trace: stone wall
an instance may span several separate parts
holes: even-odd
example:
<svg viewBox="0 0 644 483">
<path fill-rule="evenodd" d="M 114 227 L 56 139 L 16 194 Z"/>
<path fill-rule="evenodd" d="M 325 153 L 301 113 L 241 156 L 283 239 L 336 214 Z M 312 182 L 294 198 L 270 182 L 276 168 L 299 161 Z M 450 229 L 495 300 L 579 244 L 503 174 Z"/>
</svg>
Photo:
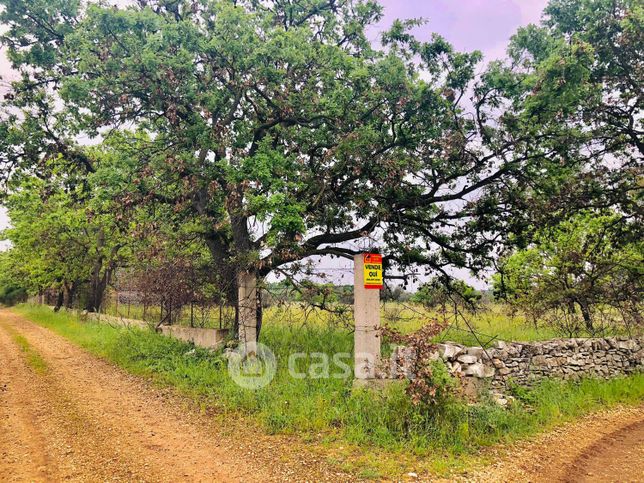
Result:
<svg viewBox="0 0 644 483">
<path fill-rule="evenodd" d="M 443 359 L 452 374 L 462 376 L 467 391 L 471 393 L 479 391 L 484 387 L 496 392 L 503 392 L 510 383 L 527 386 L 545 377 L 571 379 L 583 376 L 610 377 L 644 370 L 644 337 L 628 338 L 612 338 L 560 339 L 527 343 L 497 341 L 492 348 L 468 347 L 453 343 L 438 344 L 434 357 Z M 408 374 L 413 355 L 408 348 L 399 347 L 393 352 L 388 377 L 399 377 L 404 374 Z"/>
<path fill-rule="evenodd" d="M 229 330 L 224 329 L 195 328 L 163 325 L 159 329 L 160 333 L 166 336 L 173 337 L 180 340 L 193 343 L 196 346 L 211 349 L 218 349 L 224 346 L 227 339 Z M 90 321 L 120 326 L 154 330 L 155 324 L 140 320 L 126 318 L 97 313 L 89 313 L 85 311 L 80 312 L 75 311 L 82 318 Z"/>
</svg>

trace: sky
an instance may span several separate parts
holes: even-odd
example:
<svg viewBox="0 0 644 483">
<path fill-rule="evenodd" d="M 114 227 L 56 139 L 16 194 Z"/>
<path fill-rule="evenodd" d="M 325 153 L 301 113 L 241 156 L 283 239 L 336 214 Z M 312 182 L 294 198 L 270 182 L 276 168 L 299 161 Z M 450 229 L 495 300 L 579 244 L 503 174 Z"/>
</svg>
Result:
<svg viewBox="0 0 644 483">
<path fill-rule="evenodd" d="M 372 40 L 377 40 L 379 33 L 387 28 L 396 19 L 423 18 L 428 22 L 415 30 L 415 34 L 422 40 L 428 40 L 433 32 L 439 33 L 455 46 L 457 50 L 466 51 L 479 50 L 484 53 L 485 62 L 503 57 L 509 39 L 518 27 L 539 21 L 541 13 L 548 0 L 380 0 L 384 7 L 384 19 L 370 30 L 369 34 Z M 4 53 L 0 51 L 0 96 L 6 89 L 5 84 L 13 75 Z M 5 212 L 0 206 L 0 230 L 7 226 L 8 220 Z"/>
<path fill-rule="evenodd" d="M 487 61 L 503 57 L 509 39 L 518 27 L 539 21 L 542 12 L 548 0 L 380 0 L 385 8 L 385 15 L 379 26 L 385 29 L 394 19 L 423 18 L 428 22 L 414 31 L 421 40 L 428 40 L 433 32 L 439 33 L 449 41 L 457 50 L 464 51 L 481 50 Z"/>
</svg>

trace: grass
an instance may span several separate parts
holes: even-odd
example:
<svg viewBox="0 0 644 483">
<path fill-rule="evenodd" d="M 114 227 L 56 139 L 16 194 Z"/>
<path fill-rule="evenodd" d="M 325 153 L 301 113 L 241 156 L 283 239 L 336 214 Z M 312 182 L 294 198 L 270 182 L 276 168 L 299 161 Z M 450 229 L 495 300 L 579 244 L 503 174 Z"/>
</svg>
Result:
<svg viewBox="0 0 644 483">
<path fill-rule="evenodd" d="M 438 406 L 427 408 L 414 406 L 406 395 L 402 383 L 393 384 L 383 392 L 352 390 L 352 379 L 336 377 L 296 379 L 290 376 L 287 367 L 288 356 L 296 351 L 311 355 L 298 363 L 303 370 L 321 358 L 312 354 L 350 353 L 353 345 L 352 334 L 345 330 L 317 325 L 302 327 L 266 324 L 261 340 L 275 352 L 278 362 L 277 375 L 268 387 L 255 391 L 243 390 L 230 379 L 224 357 L 148 331 L 80 322 L 69 314 L 53 312 L 47 308 L 24 305 L 15 309 L 22 315 L 52 330 L 91 352 L 107 359 L 131 372 L 177 388 L 186 394 L 230 417 L 252 417 L 267 433 L 296 434 L 306 441 L 325 448 L 326 456 L 340 466 L 373 478 L 399 475 L 406 470 L 444 472 L 457 468 L 481 448 L 527 436 L 600 408 L 617 404 L 640 404 L 644 399 L 644 375 L 638 374 L 608 381 L 589 379 L 576 383 L 547 380 L 531 390 L 517 392 L 517 403 L 507 410 L 490 403 L 470 405 L 453 398 Z M 340 368 L 332 366 L 331 374 L 340 374 Z"/>
<path fill-rule="evenodd" d="M 546 325 L 530 322 L 521 314 L 510 314 L 502 304 L 490 304 L 482 310 L 464 319 L 461 315 L 457 320 L 450 316 L 450 326 L 436 338 L 441 341 L 447 340 L 467 345 L 484 345 L 498 339 L 508 341 L 522 341 L 526 342 L 550 339 L 560 336 L 553 328 Z M 343 315 L 337 315 L 317 308 L 307 307 L 292 301 L 292 303 L 268 307 L 264 311 L 264 326 L 269 327 L 292 328 L 298 330 L 305 328 L 331 328 L 350 327 L 352 323 L 352 315 L 349 310 Z M 398 329 L 405 334 L 419 329 L 430 320 L 443 319 L 440 314 L 413 303 L 382 302 L 381 319 L 383 323 Z M 219 327 L 232 321 L 234 315 L 227 309 L 220 312 L 216 308 L 202 312 L 195 307 L 195 326 Z M 108 315 L 143 320 L 144 310 L 140 305 L 121 305 L 117 307 L 113 302 L 106 304 L 105 310 Z M 157 322 L 160 318 L 160 307 L 147 307 L 145 311 L 145 320 Z M 190 309 L 186 308 L 182 312 L 178 324 L 186 326 L 190 326 Z"/>
<path fill-rule="evenodd" d="M 16 343 L 24 354 L 28 365 L 36 372 L 40 374 L 43 374 L 47 372 L 48 368 L 47 364 L 37 351 L 31 347 L 27 339 L 10 328 L 6 327 L 11 337 Z"/>
</svg>

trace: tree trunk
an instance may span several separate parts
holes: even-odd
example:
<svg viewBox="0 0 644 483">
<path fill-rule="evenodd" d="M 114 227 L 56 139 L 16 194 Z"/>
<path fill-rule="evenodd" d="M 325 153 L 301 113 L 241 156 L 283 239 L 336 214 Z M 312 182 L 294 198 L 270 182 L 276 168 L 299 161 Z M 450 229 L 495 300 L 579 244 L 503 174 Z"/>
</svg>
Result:
<svg viewBox="0 0 644 483">
<path fill-rule="evenodd" d="M 60 310 L 63 305 L 64 301 L 64 290 L 61 288 L 58 292 L 56 304 L 53 311 L 57 312 Z"/>
<path fill-rule="evenodd" d="M 594 330 L 592 318 L 588 304 L 584 299 L 578 301 L 587 331 L 591 334 L 594 333 Z"/>
<path fill-rule="evenodd" d="M 105 293 L 110 277 L 110 270 L 107 270 L 101 277 L 99 268 L 98 274 L 92 273 L 92 278 L 90 284 L 90 293 L 85 305 L 85 309 L 89 312 L 98 312 L 103 302 Z"/>
<path fill-rule="evenodd" d="M 73 303 L 75 295 L 77 283 L 73 282 L 71 283 L 64 283 L 63 288 L 64 300 L 64 304 L 65 308 L 69 309 L 73 309 Z"/>
<path fill-rule="evenodd" d="M 90 280 L 90 292 L 86 302 L 85 309 L 89 312 L 98 312 L 102 303 L 105 289 L 107 284 L 107 271 L 105 274 L 101 275 L 104 257 L 102 253 L 105 245 L 105 236 L 103 230 L 100 230 L 97 236 L 96 248 L 97 250 L 97 257 L 92 268 Z"/>
</svg>

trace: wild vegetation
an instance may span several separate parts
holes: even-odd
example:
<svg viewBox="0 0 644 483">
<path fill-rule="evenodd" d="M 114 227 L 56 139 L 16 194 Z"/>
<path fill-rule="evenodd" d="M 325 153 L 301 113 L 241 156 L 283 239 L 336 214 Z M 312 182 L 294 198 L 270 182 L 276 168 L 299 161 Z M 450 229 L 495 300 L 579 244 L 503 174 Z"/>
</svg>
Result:
<svg viewBox="0 0 644 483">
<path fill-rule="evenodd" d="M 315 375 L 320 359 L 316 354 L 326 354 L 333 360 L 333 354 L 352 351 L 352 335 L 322 327 L 292 328 L 267 324 L 262 338 L 275 351 L 278 361 L 278 370 L 271 385 L 257 391 L 248 391 L 235 384 L 227 374 L 227 362 L 222 356 L 151 332 L 79 321 L 76 317 L 62 312 L 57 314 L 44 307 L 23 305 L 16 309 L 22 314 L 65 337 L 84 348 L 136 374 L 143 375 L 160 384 L 174 386 L 225 419 L 249 416 L 260 428 L 271 433 L 296 434 L 310 444 L 320 445 L 336 456 L 334 463 L 369 477 L 397 476 L 408 465 L 437 474 L 457 468 L 483 448 L 501 442 L 509 442 L 594 410 L 618 404 L 640 404 L 644 397 L 644 376 L 640 374 L 606 381 L 591 379 L 576 382 L 546 381 L 530 390 L 515 388 L 516 403 L 506 410 L 488 400 L 478 405 L 467 404 L 447 389 L 440 405 L 414 405 L 406 394 L 404 384 L 394 385 L 382 393 L 352 390 L 351 379 L 339 377 L 310 377 L 293 379 L 288 373 L 287 360 L 294 350 L 306 353 L 310 357 L 299 361 L 299 369 Z M 341 374 L 342 367 L 332 365 L 331 374 Z M 343 361 L 352 366 L 351 357 Z"/>
<path fill-rule="evenodd" d="M 374 1 L 318 0 L 291 3 L 217 0 L 140 1 L 122 9 L 71 0 L 38 1 L 2 0 L 1 22 L 8 27 L 2 38 L 14 69 L 21 75 L 2 102 L 0 149 L 5 198 L 15 228 L 6 234 L 13 242 L 14 277 L 34 293 L 51 287 L 59 291 L 59 307 L 80 296 L 87 311 L 97 311 L 118 267 L 145 273 L 149 265 L 176 272 L 177 265 L 208 276 L 199 280 L 215 288 L 204 293 L 238 309 L 239 277 L 261 284 L 269 274 L 295 278 L 312 256 L 349 256 L 365 248 L 382 251 L 388 274 L 403 276 L 415 267 L 448 277 L 450 268 L 466 267 L 478 273 L 493 266 L 501 252 L 528 246 L 539 231 L 563 221 L 580 209 L 617 212 L 625 230 L 637 230 L 639 162 L 642 154 L 641 81 L 642 8 L 633 0 L 552 0 L 541 24 L 521 28 L 510 42 L 507 59 L 482 66 L 480 52 L 458 53 L 439 35 L 421 43 L 410 32 L 418 21 L 395 22 L 376 45 L 368 41 L 364 30 L 382 18 L 382 8 Z M 257 326 L 261 327 L 261 310 L 256 310 Z"/>
</svg>

